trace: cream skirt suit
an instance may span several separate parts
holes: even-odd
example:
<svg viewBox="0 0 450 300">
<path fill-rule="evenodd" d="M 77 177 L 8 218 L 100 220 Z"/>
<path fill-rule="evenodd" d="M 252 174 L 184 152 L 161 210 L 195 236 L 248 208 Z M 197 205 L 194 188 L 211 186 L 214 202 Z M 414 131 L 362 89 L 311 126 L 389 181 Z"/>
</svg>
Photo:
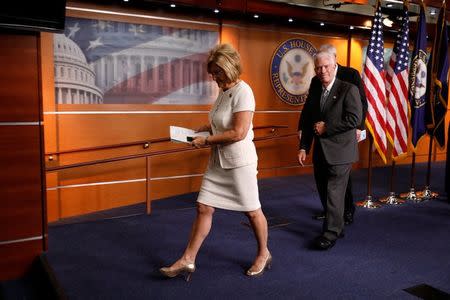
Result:
<svg viewBox="0 0 450 300">
<path fill-rule="evenodd" d="M 197 201 L 206 205 L 218 208 L 237 211 L 253 211 L 261 207 L 259 200 L 257 181 L 257 157 L 256 150 L 253 140 L 254 136 L 253 131 L 253 126 L 251 123 L 246 136 L 243 140 L 231 144 L 213 145 L 207 170 L 204 176 Z M 253 93 L 249 85 L 241 80 L 233 87 L 225 91 L 221 90 L 209 114 L 209 119 L 212 129 L 212 133 L 216 134 L 224 132 L 232 127 L 233 113 L 243 111 L 255 111 L 255 101 Z"/>
</svg>

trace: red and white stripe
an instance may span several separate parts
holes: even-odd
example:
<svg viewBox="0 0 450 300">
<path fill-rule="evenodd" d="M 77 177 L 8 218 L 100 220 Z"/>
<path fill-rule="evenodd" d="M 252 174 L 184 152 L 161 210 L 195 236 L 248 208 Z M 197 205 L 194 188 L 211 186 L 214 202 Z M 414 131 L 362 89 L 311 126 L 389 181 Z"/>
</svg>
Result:
<svg viewBox="0 0 450 300">
<path fill-rule="evenodd" d="M 374 65 L 369 57 L 367 57 L 362 76 L 363 81 L 368 103 L 368 109 L 366 117 L 366 125 L 373 137 L 374 144 L 384 162 L 386 162 L 387 152 L 386 121 L 386 107 L 385 84 L 385 73 L 383 69 L 380 73 Z"/>
<path fill-rule="evenodd" d="M 389 140 L 393 147 L 393 151 L 392 153 L 393 157 L 397 157 L 402 154 L 407 152 L 408 126 L 408 68 L 399 73 L 395 74 L 394 70 L 396 59 L 396 53 L 393 52 L 391 56 L 386 78 L 386 84 L 388 101 L 387 104 L 386 129 Z"/>
</svg>

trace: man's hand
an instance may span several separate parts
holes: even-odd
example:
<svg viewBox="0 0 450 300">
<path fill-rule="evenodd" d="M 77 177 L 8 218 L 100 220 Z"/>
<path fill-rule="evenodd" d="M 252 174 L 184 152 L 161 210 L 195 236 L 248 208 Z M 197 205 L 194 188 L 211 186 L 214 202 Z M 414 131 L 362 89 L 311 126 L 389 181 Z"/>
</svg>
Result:
<svg viewBox="0 0 450 300">
<path fill-rule="evenodd" d="M 323 135 L 326 131 L 326 126 L 325 122 L 321 121 L 317 122 L 316 122 L 313 127 L 315 134 L 319 136 Z"/>
<path fill-rule="evenodd" d="M 306 151 L 303 149 L 302 149 L 298 151 L 298 160 L 301 166 L 304 166 L 304 163 L 306 159 Z"/>
<path fill-rule="evenodd" d="M 356 129 L 356 139 L 358 143 L 360 140 L 361 134 L 361 130 L 360 129 Z"/>
</svg>

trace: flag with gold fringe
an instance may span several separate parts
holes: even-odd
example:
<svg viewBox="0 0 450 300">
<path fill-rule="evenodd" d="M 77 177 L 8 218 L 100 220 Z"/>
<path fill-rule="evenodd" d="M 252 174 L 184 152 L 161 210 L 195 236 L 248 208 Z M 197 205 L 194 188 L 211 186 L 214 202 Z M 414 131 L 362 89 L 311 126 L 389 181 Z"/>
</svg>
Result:
<svg viewBox="0 0 450 300">
<path fill-rule="evenodd" d="M 386 164 L 387 148 L 386 125 L 386 108 L 384 58 L 384 47 L 383 30 L 381 6 L 380 0 L 377 4 L 372 26 L 365 62 L 362 75 L 362 79 L 368 102 L 368 109 L 366 117 L 366 125 L 373 138 L 374 144 L 381 158 Z"/>
<path fill-rule="evenodd" d="M 425 109 L 427 89 L 427 76 L 428 70 L 427 65 L 428 61 L 426 48 L 427 42 L 427 35 L 426 24 L 425 9 L 423 4 L 421 4 L 417 31 L 417 35 L 414 50 L 412 56 L 410 70 L 410 95 L 409 95 L 411 111 L 411 118 L 410 122 L 412 129 L 412 137 L 411 141 L 414 147 L 416 147 L 420 138 L 426 133 L 425 116 Z"/>
</svg>

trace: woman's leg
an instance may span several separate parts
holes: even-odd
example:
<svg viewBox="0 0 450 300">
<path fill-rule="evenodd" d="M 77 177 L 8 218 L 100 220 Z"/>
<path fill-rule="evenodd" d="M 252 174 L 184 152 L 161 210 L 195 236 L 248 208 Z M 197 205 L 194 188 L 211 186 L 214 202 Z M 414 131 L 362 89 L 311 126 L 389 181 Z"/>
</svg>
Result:
<svg viewBox="0 0 450 300">
<path fill-rule="evenodd" d="M 259 270 L 263 268 L 269 255 L 269 251 L 267 246 L 268 234 L 268 230 L 267 221 L 260 207 L 259 209 L 245 213 L 248 218 L 250 222 L 256 238 L 258 246 L 258 250 L 257 255 L 250 270 Z"/>
<path fill-rule="evenodd" d="M 172 265 L 168 270 L 176 269 L 190 263 L 195 263 L 196 257 L 199 250 L 204 240 L 209 233 L 212 225 L 212 219 L 214 211 L 214 208 L 205 204 L 197 203 L 197 215 L 195 220 L 193 224 L 189 241 L 184 253 L 181 258 Z"/>
</svg>

